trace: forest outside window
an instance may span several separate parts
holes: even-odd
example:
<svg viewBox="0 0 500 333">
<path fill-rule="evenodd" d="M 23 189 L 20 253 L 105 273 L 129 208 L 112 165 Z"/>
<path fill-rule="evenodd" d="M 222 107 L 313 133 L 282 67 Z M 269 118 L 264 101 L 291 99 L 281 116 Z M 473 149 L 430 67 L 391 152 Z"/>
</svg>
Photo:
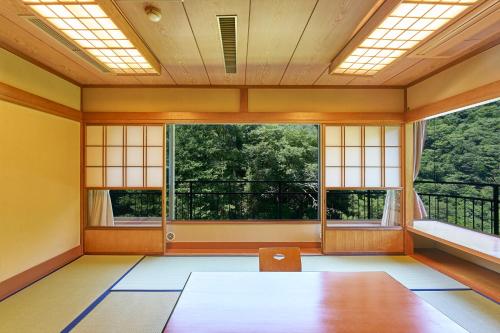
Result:
<svg viewBox="0 0 500 333">
<path fill-rule="evenodd" d="M 173 219 L 184 220 L 318 220 L 318 127 L 314 125 L 175 125 L 175 169 L 172 173 L 175 180 L 175 212 Z"/>
</svg>

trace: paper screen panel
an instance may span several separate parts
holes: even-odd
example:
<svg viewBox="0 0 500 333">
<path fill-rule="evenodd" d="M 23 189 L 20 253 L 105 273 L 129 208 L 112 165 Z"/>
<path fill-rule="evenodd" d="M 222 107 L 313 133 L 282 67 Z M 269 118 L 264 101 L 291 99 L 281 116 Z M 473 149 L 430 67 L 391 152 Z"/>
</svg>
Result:
<svg viewBox="0 0 500 333">
<path fill-rule="evenodd" d="M 126 186 L 129 187 L 142 187 L 144 186 L 143 181 L 143 168 L 141 167 L 127 167 L 126 170 Z"/>
<path fill-rule="evenodd" d="M 107 167 L 106 170 L 106 186 L 109 187 L 122 187 L 123 185 L 123 168 L 121 167 Z"/>
<path fill-rule="evenodd" d="M 104 186 L 103 179 L 103 168 L 101 167 L 86 167 L 86 183 L 87 187 L 102 187 Z"/>
<path fill-rule="evenodd" d="M 370 167 L 381 167 L 382 163 L 381 162 L 381 151 L 382 151 L 380 147 L 365 147 L 365 166 Z"/>
<path fill-rule="evenodd" d="M 361 182 L 361 167 L 345 167 L 344 174 L 345 172 L 344 185 L 346 187 L 359 187 L 362 185 Z"/>
<path fill-rule="evenodd" d="M 368 187 L 381 187 L 382 185 L 382 179 L 381 168 L 379 167 L 366 167 L 365 170 L 365 186 Z"/>
<path fill-rule="evenodd" d="M 341 146 L 341 127 L 339 126 L 327 126 L 325 129 L 325 145 L 328 146 Z"/>
<path fill-rule="evenodd" d="M 127 161 L 126 165 L 129 166 L 143 166 L 143 158 L 144 160 L 143 152 L 143 148 L 141 147 L 127 147 L 126 150 Z"/>
<path fill-rule="evenodd" d="M 385 167 L 385 187 L 399 187 L 401 186 L 400 181 L 400 168 L 387 167 L 386 169 Z"/>
<path fill-rule="evenodd" d="M 345 166 L 355 166 L 360 167 L 361 165 L 361 147 L 345 147 Z"/>
<path fill-rule="evenodd" d="M 147 160 L 146 162 L 147 166 L 162 166 L 163 164 L 163 148 L 161 147 L 147 147 Z"/>
<path fill-rule="evenodd" d="M 123 126 L 106 126 L 106 145 L 109 146 L 122 146 L 123 144 Z"/>
<path fill-rule="evenodd" d="M 341 185 L 341 168 L 339 167 L 326 167 L 325 174 L 325 185 L 328 187 L 340 187 Z"/>
<path fill-rule="evenodd" d="M 385 163 L 386 167 L 399 167 L 400 165 L 400 148 L 398 147 L 386 147 L 385 150 Z"/>
<path fill-rule="evenodd" d="M 104 137 L 103 130 L 103 126 L 95 126 L 91 125 L 93 126 L 86 126 L 86 145 L 89 146 L 89 145 L 96 146 L 102 146 L 104 145 L 103 138 Z"/>
<path fill-rule="evenodd" d="M 131 146 L 142 146 L 144 145 L 144 141 L 143 126 L 127 126 L 127 131 L 126 129 L 127 134 L 126 141 L 126 145 L 130 147 Z"/>
<path fill-rule="evenodd" d="M 341 147 L 326 147 L 325 160 L 326 167 L 327 166 L 341 166 Z"/>
<path fill-rule="evenodd" d="M 147 143 L 146 141 L 147 146 L 163 146 L 163 126 L 147 126 Z"/>
<path fill-rule="evenodd" d="M 110 146 L 106 147 L 106 166 L 119 166 L 119 167 L 123 166 L 123 148 L 121 147 L 108 147 Z"/>
<path fill-rule="evenodd" d="M 148 167 L 146 168 L 147 176 L 146 174 L 147 182 L 147 187 L 160 187 L 162 186 L 163 178 L 163 168 L 161 167 Z"/>
<path fill-rule="evenodd" d="M 345 142 L 344 146 L 361 146 L 361 126 L 345 126 L 344 131 L 345 131 L 344 138 Z"/>
<path fill-rule="evenodd" d="M 385 129 L 385 146 L 400 146 L 400 127 L 390 126 L 386 126 Z"/>
<path fill-rule="evenodd" d="M 365 146 L 373 146 L 380 147 L 381 145 L 381 127 L 379 126 L 366 126 L 365 129 Z"/>
<path fill-rule="evenodd" d="M 86 157 L 85 155 L 86 161 L 86 166 L 103 166 L 103 147 L 86 147 Z"/>
</svg>

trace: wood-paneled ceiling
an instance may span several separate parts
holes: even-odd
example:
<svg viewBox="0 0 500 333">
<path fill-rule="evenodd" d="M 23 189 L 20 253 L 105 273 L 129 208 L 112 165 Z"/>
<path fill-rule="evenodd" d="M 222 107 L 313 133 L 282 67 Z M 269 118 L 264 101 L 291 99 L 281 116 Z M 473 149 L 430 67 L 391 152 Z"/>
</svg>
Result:
<svg viewBox="0 0 500 333">
<path fill-rule="evenodd" d="M 331 61 L 370 18 L 383 1 L 379 0 L 163 0 L 152 1 L 132 0 L 114 0 L 119 8 L 161 63 L 163 72 L 158 76 L 118 76 L 100 71 L 28 21 L 26 17 L 34 14 L 19 0 L 1 0 L 0 13 L 0 46 L 25 57 L 81 85 L 248 85 L 302 85 L 368 85 L 405 86 L 471 54 L 498 44 L 500 40 L 500 0 L 482 0 L 430 40 L 404 56 L 373 77 L 334 75 L 328 74 L 328 67 Z M 216 15 L 237 15 L 237 74 L 225 74 Z M 163 17 L 159 23 L 149 21 L 144 11 L 145 5 L 153 5 L 161 9 Z"/>
</svg>

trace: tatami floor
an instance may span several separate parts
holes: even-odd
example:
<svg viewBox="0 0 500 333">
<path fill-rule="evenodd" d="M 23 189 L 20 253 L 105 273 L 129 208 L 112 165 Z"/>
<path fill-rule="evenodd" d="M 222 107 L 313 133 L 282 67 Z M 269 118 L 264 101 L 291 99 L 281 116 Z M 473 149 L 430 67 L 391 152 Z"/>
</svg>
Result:
<svg viewBox="0 0 500 333">
<path fill-rule="evenodd" d="M 160 257 L 126 256 L 83 256 L 0 303 L 0 332 L 128 332 L 161 332 L 164 327 L 191 272 L 196 271 L 258 271 L 258 258 L 254 256 L 177 256 Z M 500 305 L 445 275 L 407 256 L 321 256 L 309 255 L 302 258 L 304 271 L 385 271 L 430 304 L 470 332 L 500 332 Z"/>
</svg>

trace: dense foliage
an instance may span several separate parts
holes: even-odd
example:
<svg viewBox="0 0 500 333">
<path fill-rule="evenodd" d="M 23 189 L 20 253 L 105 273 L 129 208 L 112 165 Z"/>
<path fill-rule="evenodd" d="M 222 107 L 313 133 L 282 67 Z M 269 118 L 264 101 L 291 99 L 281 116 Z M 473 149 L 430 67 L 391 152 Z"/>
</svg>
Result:
<svg viewBox="0 0 500 333">
<path fill-rule="evenodd" d="M 427 121 L 427 133 L 418 180 L 441 182 L 452 182 L 498 184 L 500 172 L 500 102 L 494 102 L 489 104 L 450 114 Z M 431 218 L 450 222 L 491 233 L 493 187 L 488 185 L 416 184 L 415 188 L 421 194 Z"/>
<path fill-rule="evenodd" d="M 317 218 L 318 137 L 318 127 L 311 125 L 177 125 L 175 131 L 176 214 L 178 219 L 281 219 Z"/>
</svg>

